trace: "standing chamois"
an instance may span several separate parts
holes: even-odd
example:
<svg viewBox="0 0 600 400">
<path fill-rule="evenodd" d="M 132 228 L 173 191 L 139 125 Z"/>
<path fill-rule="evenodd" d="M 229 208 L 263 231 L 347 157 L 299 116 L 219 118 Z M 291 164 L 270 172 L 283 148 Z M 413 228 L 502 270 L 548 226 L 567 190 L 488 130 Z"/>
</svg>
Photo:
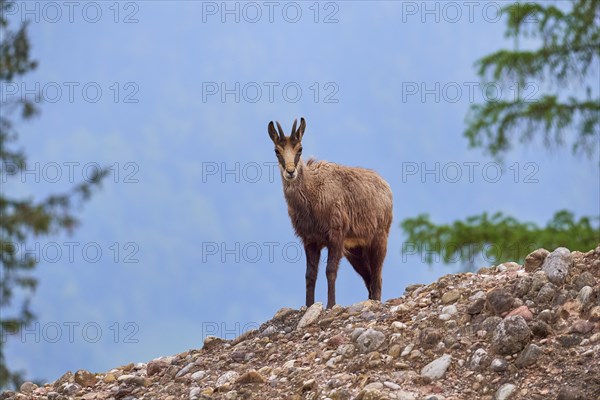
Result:
<svg viewBox="0 0 600 400">
<path fill-rule="evenodd" d="M 356 271 L 363 279 L 368 290 L 369 299 L 381 301 L 382 273 L 383 262 L 386 255 L 388 235 L 392 220 L 392 193 L 388 183 L 372 170 L 342 166 L 334 163 L 309 159 L 305 165 L 302 159 L 302 139 L 306 126 L 305 119 L 301 118 L 299 128 L 295 119 L 289 138 L 277 121 L 277 132 L 272 121 L 268 124 L 268 133 L 273 142 L 282 177 L 284 194 L 288 207 L 288 211 L 294 230 L 303 242 L 307 260 L 306 281 L 306 306 L 314 304 L 314 294 L 321 249 L 328 247 L 326 272 L 328 287 L 327 309 L 335 306 L 335 283 L 340 260 L 344 255 Z"/>
</svg>

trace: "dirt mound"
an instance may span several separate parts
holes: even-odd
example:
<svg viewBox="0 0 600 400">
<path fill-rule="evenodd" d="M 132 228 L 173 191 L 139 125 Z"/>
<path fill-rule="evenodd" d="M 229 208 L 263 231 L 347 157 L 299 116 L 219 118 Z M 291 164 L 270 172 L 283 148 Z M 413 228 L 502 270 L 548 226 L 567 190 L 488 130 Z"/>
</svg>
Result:
<svg viewBox="0 0 600 400">
<path fill-rule="evenodd" d="M 324 311 L 320 302 L 305 310 L 281 309 L 271 320 L 231 341 L 208 337 L 202 348 L 144 363 L 126 365 L 107 372 L 94 374 L 84 370 L 66 374 L 55 382 L 40 387 L 26 382 L 19 393 L 5 392 L 0 399 L 98 400 L 107 399 L 306 399 L 357 400 L 528 399 L 585 399 L 600 399 L 600 251 L 599 247 L 586 253 L 571 252 L 561 247 L 550 253 L 542 248 L 529 255 L 523 266 L 510 262 L 471 273 L 447 275 L 430 285 L 410 285 L 403 296 L 381 303 L 370 301 Z"/>
</svg>

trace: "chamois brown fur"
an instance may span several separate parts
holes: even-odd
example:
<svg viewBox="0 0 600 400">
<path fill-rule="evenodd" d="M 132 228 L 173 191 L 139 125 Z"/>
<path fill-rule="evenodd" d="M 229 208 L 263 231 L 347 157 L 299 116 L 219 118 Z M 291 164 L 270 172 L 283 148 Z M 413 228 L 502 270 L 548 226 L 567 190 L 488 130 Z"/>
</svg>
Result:
<svg viewBox="0 0 600 400">
<path fill-rule="evenodd" d="M 297 130 L 295 120 L 290 137 L 286 136 L 278 122 L 276 131 L 272 121 L 268 126 L 268 132 L 274 144 L 282 176 L 284 194 L 288 207 L 288 211 L 295 233 L 301 238 L 305 250 L 307 263 L 306 278 L 306 306 L 314 304 L 314 292 L 321 250 L 325 247 L 329 248 L 326 272 L 328 287 L 328 298 L 327 307 L 331 308 L 335 303 L 335 283 L 340 260 L 344 255 L 364 281 L 369 293 L 369 299 L 381 300 L 382 272 L 383 261 L 386 255 L 388 235 L 392 220 L 392 193 L 388 184 L 374 171 L 362 168 L 344 166 L 329 162 L 310 159 L 305 164 L 301 158 L 302 148 L 301 140 L 306 126 L 303 117 Z"/>
</svg>

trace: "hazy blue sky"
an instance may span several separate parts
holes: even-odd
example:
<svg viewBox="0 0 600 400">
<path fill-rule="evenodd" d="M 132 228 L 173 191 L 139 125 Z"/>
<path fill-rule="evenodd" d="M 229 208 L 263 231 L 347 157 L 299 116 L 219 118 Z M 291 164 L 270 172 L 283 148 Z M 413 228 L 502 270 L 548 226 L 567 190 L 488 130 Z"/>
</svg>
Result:
<svg viewBox="0 0 600 400">
<path fill-rule="evenodd" d="M 473 64 L 481 56 L 514 44 L 504 38 L 504 19 L 496 2 L 269 2 L 223 2 L 149 1 L 139 2 L 18 2 L 12 22 L 29 19 L 32 53 L 41 64 L 11 96 L 25 95 L 36 88 L 45 94 L 39 118 L 18 127 L 31 164 L 39 163 L 39 173 L 23 176 L 24 184 L 7 183 L 7 190 L 39 194 L 64 190 L 101 164 L 114 166 L 102 189 L 81 210 L 82 227 L 72 235 L 39 242 L 40 263 L 34 275 L 41 281 L 32 305 L 40 320 L 30 331 L 9 341 L 7 356 L 12 367 L 28 369 L 30 376 L 54 380 L 67 370 L 104 371 L 123 363 L 143 361 L 201 346 L 203 336 L 209 333 L 230 338 L 269 319 L 280 307 L 301 307 L 304 300 L 304 257 L 290 224 L 266 124 L 277 119 L 289 131 L 294 118 L 306 117 L 305 156 L 376 169 L 390 184 L 394 194 L 394 219 L 384 271 L 383 299 L 399 297 L 408 283 L 430 283 L 441 275 L 459 270 L 462 264 L 426 266 L 419 255 L 402 255 L 404 237 L 398 223 L 405 218 L 428 212 L 435 222 L 449 222 L 486 211 L 499 211 L 544 225 L 557 209 L 568 208 L 580 215 L 600 214 L 598 159 L 575 158 L 566 148 L 548 152 L 536 144 L 515 147 L 501 166 L 479 149 L 470 149 L 462 134 L 469 105 L 496 97 L 505 98 L 516 95 L 514 86 L 500 87 L 500 93 L 487 93 L 476 75 Z M 359 276 L 343 260 L 337 285 L 338 303 L 346 305 L 366 299 L 367 293 Z M 317 302 L 327 299 L 323 265 L 317 284 Z M 529 82 L 533 99 L 544 88 L 537 82 Z"/>
</svg>

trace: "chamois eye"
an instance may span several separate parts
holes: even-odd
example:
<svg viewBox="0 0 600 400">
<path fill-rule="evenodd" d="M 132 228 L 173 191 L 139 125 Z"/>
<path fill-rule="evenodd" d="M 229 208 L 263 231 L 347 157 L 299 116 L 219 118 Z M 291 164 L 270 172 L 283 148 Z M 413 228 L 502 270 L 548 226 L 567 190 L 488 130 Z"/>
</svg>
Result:
<svg viewBox="0 0 600 400">
<path fill-rule="evenodd" d="M 301 146 L 298 151 L 298 154 L 301 154 L 303 149 Z"/>
<path fill-rule="evenodd" d="M 279 150 L 275 149 L 275 154 L 278 156 L 280 156 L 280 154 Z"/>
</svg>

